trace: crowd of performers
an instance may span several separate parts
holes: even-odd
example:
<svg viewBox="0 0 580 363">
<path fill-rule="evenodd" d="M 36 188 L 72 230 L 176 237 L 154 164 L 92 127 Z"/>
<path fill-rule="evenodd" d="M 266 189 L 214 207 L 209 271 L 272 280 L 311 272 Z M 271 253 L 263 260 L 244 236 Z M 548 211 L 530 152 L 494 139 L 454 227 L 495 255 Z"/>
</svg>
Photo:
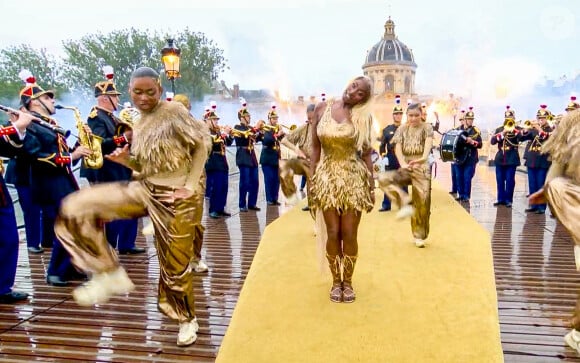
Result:
<svg viewBox="0 0 580 363">
<path fill-rule="evenodd" d="M 72 281 L 89 280 L 72 291 L 76 302 L 86 306 L 105 303 L 113 296 L 129 293 L 135 288 L 119 261 L 118 254 L 142 254 L 146 250 L 135 246 L 139 218 L 149 215 L 160 265 L 158 309 L 179 323 L 177 346 L 188 346 L 196 341 L 198 326 L 194 308 L 193 273 L 209 270 L 201 255 L 204 230 L 202 219 L 204 196 L 208 201 L 209 218 L 231 217 L 226 209 L 229 168 L 225 148 L 236 145 L 235 163 L 239 170 L 239 212 L 258 211 L 259 168 L 261 164 L 267 206 L 279 206 L 279 189 L 291 203 L 298 200 L 294 175 L 302 175 L 308 190 L 308 209 L 320 223 L 319 236 L 323 238 L 325 255 L 333 279 L 328 298 L 335 303 L 354 303 L 356 296 L 352 280 L 358 258 L 357 234 L 362 212 L 372 211 L 376 184 L 384 194 L 380 212 L 396 207 L 398 218 L 410 217 L 413 242 L 419 248 L 425 247 L 430 225 L 434 127 L 426 122 L 425 105 L 410 102 L 405 111 L 398 101 L 393 110 L 393 122 L 382 131 L 379 152 L 383 160 L 380 171 L 375 169 L 372 160 L 374 136 L 371 108 L 372 82 L 365 76 L 350 81 L 341 96 L 307 106 L 307 122 L 286 134 L 275 107 L 268 112 L 267 120 L 251 125 L 251 115 L 244 101 L 237 115 L 239 123 L 232 127 L 220 125 L 216 107 L 208 108 L 200 121 L 191 115 L 189 99 L 183 95 L 164 101 L 158 72 L 148 67 L 140 67 L 130 76 L 129 95 L 134 107 L 119 111 L 119 96 L 110 67 L 104 67 L 106 79 L 95 84 L 96 103 L 85 122 L 77 120 L 79 139 L 73 148 L 67 145 L 67 134 L 53 117 L 58 107 L 54 92 L 42 89 L 31 74 L 23 72 L 20 77 L 27 83 L 20 93 L 20 110 L 6 108 L 12 123 L 0 129 L 0 154 L 10 158 L 5 179 L 16 187 L 24 215 L 28 253 L 44 253 L 44 248 L 53 248 L 45 280 L 52 286 L 66 286 Z M 513 109 L 507 107 L 504 124 L 495 130 L 489 142 L 499 148 L 494 160 L 497 184 L 497 206 L 512 207 L 516 167 L 520 165 L 518 145 L 528 141 L 524 156 L 528 170 L 530 204 L 526 212 L 545 213 L 548 200 L 556 217 L 572 231 L 578 206 L 578 150 L 562 151 L 553 139 L 563 143 L 559 128 L 577 127 L 579 105 L 572 99 L 560 127 L 549 122 L 553 114 L 541 105 L 536 120 L 517 126 Z M 0 303 L 12 303 L 27 299 L 27 294 L 13 290 L 18 248 L 18 236 L 13 205 L 0 172 L 0 225 L 2 229 Z M 474 125 L 475 111 L 471 108 L 459 117 L 467 157 L 452 165 L 452 192 L 460 203 L 468 203 L 482 141 L 481 131 Z M 91 185 L 80 190 L 71 168 L 82 160 L 81 174 Z M 580 333 L 574 329 L 565 339 L 571 345 L 580 346 Z M 281 145 L 291 150 L 297 156 L 287 159 L 281 158 Z M 263 144 L 259 161 L 255 149 L 256 142 Z M 576 244 L 580 262 L 580 239 L 573 233 Z M 405 113 L 408 122 L 400 123 Z"/>
</svg>

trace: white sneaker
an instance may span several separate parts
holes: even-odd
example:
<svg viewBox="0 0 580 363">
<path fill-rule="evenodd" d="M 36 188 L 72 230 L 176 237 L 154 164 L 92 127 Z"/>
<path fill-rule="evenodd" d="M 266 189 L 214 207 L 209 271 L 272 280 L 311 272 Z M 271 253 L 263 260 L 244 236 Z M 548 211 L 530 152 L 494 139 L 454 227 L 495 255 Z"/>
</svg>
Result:
<svg viewBox="0 0 580 363">
<path fill-rule="evenodd" d="M 149 221 L 143 228 L 142 230 L 142 234 L 146 236 L 153 235 L 155 234 L 155 231 L 153 223 Z"/>
<path fill-rule="evenodd" d="M 187 346 L 192 344 L 196 341 L 197 337 L 197 333 L 199 326 L 195 317 L 193 320 L 187 322 L 183 322 L 179 324 L 179 331 L 177 341 L 177 346 Z"/>
<path fill-rule="evenodd" d="M 124 268 L 120 267 L 112 272 L 108 273 L 109 284 L 108 287 L 111 294 L 122 295 L 130 292 L 134 290 L 135 286 L 131 280 L 128 276 Z"/>
<path fill-rule="evenodd" d="M 424 248 L 425 246 L 425 240 L 417 238 L 415 238 L 414 241 L 416 247 L 420 248 Z"/>
<path fill-rule="evenodd" d="M 414 212 L 414 208 L 410 205 L 404 205 L 404 206 L 400 208 L 396 215 L 396 218 L 399 219 L 403 219 L 412 216 Z"/>
<path fill-rule="evenodd" d="M 99 274 L 94 274 L 89 281 L 73 290 L 72 294 L 75 301 L 81 306 L 91 306 L 97 304 L 104 304 L 110 299 L 111 295 L 109 288 L 108 273 L 101 273 Z"/>
<path fill-rule="evenodd" d="M 91 306 L 97 304 L 103 304 L 107 302 L 112 295 L 120 295 L 128 293 L 134 290 L 135 286 L 134 285 L 123 268 L 119 267 L 114 272 L 94 274 L 88 282 L 76 288 L 72 294 L 75 301 L 82 306 Z"/>
<path fill-rule="evenodd" d="M 577 271 L 580 271 L 580 245 L 575 245 L 574 248 L 575 262 Z"/>
<path fill-rule="evenodd" d="M 209 269 L 207 265 L 203 260 L 198 260 L 200 261 L 197 261 L 195 266 L 192 266 L 193 270 L 197 273 L 201 273 L 208 272 Z"/>
<path fill-rule="evenodd" d="M 569 333 L 565 335 L 564 339 L 567 345 L 576 350 L 576 352 L 580 353 L 580 332 L 579 332 L 574 329 L 569 332 Z"/>
</svg>

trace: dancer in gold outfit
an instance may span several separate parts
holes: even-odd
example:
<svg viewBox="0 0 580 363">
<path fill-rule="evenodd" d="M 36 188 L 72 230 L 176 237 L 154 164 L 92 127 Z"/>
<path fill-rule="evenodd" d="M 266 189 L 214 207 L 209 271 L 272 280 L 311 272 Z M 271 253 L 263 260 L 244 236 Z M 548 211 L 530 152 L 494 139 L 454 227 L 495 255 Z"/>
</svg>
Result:
<svg viewBox="0 0 580 363">
<path fill-rule="evenodd" d="M 196 209 L 202 196 L 199 191 L 198 186 L 211 143 L 211 139 L 206 125 L 194 119 L 180 103 L 160 101 L 162 90 L 158 72 L 148 67 L 140 67 L 132 73 L 129 90 L 133 104 L 141 111 L 140 121 L 134 125 L 130 154 L 128 146 L 117 149 L 106 158 L 127 166 L 140 173 L 141 179 L 128 184 L 112 183 L 96 185 L 73 194 L 64 200 L 55 227 L 56 234 L 71 255 L 75 266 L 92 275 L 91 281 L 73 291 L 74 299 L 81 305 L 104 304 L 113 294 L 124 294 L 135 288 L 119 262 L 118 257 L 106 240 L 102 223 L 111 220 L 127 218 L 137 218 L 149 215 L 155 227 L 155 241 L 160 268 L 158 307 L 160 311 L 180 324 L 177 345 L 183 346 L 195 343 L 198 326 L 194 311 L 193 277 L 190 261 L 194 255 L 192 238 L 196 230 Z"/>
<path fill-rule="evenodd" d="M 543 146 L 542 151 L 551 155 L 552 162 L 543 188 L 529 196 L 530 204 L 534 205 L 549 202 L 551 211 L 571 235 L 575 245 L 574 250 L 577 270 L 580 271 L 580 229 L 578 225 L 580 217 L 580 110 L 574 110 L 565 115 L 558 126 Z M 575 311 L 571 323 L 573 329 L 565 337 L 565 342 L 580 354 L 580 295 L 577 300 Z"/>
<path fill-rule="evenodd" d="M 371 211 L 374 204 L 374 181 L 372 177 L 371 145 L 372 117 L 370 112 L 371 80 L 361 76 L 350 82 L 343 93 L 342 98 L 319 103 L 316 107 L 311 132 L 311 173 L 312 177 L 310 191 L 313 208 L 321 211 L 325 222 L 327 235 L 326 246 L 326 255 L 333 278 L 333 284 L 330 291 L 330 301 L 350 303 L 355 300 L 355 293 L 352 286 L 352 279 L 358 253 L 357 233 L 362 211 Z"/>
<path fill-rule="evenodd" d="M 407 123 L 398 128 L 392 142 L 396 144 L 395 153 L 400 164 L 400 168 L 395 171 L 388 171 L 380 173 L 378 177 L 379 186 L 391 200 L 400 207 L 397 217 L 402 218 L 411 215 L 411 225 L 416 247 L 424 247 L 429 233 L 430 204 L 431 200 L 431 167 L 428 160 L 433 144 L 433 129 L 430 123 L 422 122 L 421 104 L 416 103 L 408 106 L 407 111 Z M 412 185 L 411 197 L 401 188 L 407 185 Z"/>
</svg>

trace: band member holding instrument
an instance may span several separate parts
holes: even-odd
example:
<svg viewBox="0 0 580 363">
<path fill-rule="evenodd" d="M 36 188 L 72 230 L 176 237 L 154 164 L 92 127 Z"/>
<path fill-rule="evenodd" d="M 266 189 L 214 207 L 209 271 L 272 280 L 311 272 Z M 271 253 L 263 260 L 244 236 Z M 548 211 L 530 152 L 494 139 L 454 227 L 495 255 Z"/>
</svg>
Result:
<svg viewBox="0 0 580 363">
<path fill-rule="evenodd" d="M 457 163 L 453 162 L 451 164 L 451 169 L 452 187 L 450 193 L 454 198 L 458 198 L 461 194 L 462 188 L 458 181 L 458 167 Z M 465 110 L 461 110 L 459 118 L 460 125 L 453 130 L 465 130 Z"/>
<path fill-rule="evenodd" d="M 415 103 L 408 106 L 407 111 L 407 123 L 398 128 L 392 140 L 395 145 L 395 154 L 400 164 L 399 170 L 382 172 L 378 176 L 379 186 L 391 200 L 396 202 L 400 208 L 397 217 L 402 218 L 411 215 L 411 226 L 415 245 L 420 248 L 425 247 L 425 241 L 428 236 L 430 225 L 429 221 L 431 200 L 431 166 L 429 162 L 429 157 L 433 144 L 433 128 L 431 124 L 422 121 L 421 104 Z M 412 185 L 411 197 L 401 188 L 407 185 Z"/>
<path fill-rule="evenodd" d="M 395 98 L 395 105 L 393 109 L 393 123 L 385 127 L 382 132 L 381 145 L 380 143 L 379 152 L 382 158 L 387 158 L 386 170 L 395 170 L 399 169 L 400 165 L 395 154 L 395 145 L 392 140 L 401 123 L 404 112 L 401 106 L 401 100 L 399 94 Z M 391 203 L 389 198 L 384 194 L 382 205 L 378 212 L 391 211 Z M 405 191 L 408 191 L 405 186 Z"/>
<path fill-rule="evenodd" d="M 131 74 L 129 89 L 132 102 L 142 115 L 135 125 L 130 150 L 128 145 L 116 149 L 108 158 L 140 172 L 141 179 L 125 184 L 119 182 L 99 184 L 75 193 L 64 201 L 55 228 L 56 233 L 73 257 L 73 263 L 79 268 L 91 274 L 92 278 L 88 283 L 75 289 L 72 294 L 78 304 L 87 306 L 107 302 L 112 295 L 124 294 L 133 290 L 135 286 L 119 263 L 118 256 L 107 242 L 100 221 L 124 218 L 137 218 L 149 215 L 155 226 L 155 242 L 160 268 L 158 309 L 167 316 L 179 322 L 178 347 L 193 344 L 197 337 L 198 324 L 196 319 L 192 269 L 190 263 L 194 256 L 194 247 L 191 236 L 196 232 L 196 209 L 204 193 L 198 186 L 211 145 L 211 137 L 205 124 L 193 118 L 187 110 L 179 103 L 160 100 L 162 92 L 159 73 L 150 67 L 140 67 Z"/>
<path fill-rule="evenodd" d="M 508 105 L 504 114 L 504 125 L 496 129 L 491 138 L 491 145 L 498 145 L 498 151 L 494 158 L 496 176 L 497 192 L 497 200 L 493 206 L 504 205 L 508 208 L 512 207 L 515 184 L 515 174 L 517 166 L 521 165 L 518 149 L 521 135 L 520 128 L 515 125 L 515 113 Z"/>
<path fill-rule="evenodd" d="M 567 105 L 565 109 L 566 112 L 569 113 L 578 109 L 580 109 L 580 103 L 577 102 L 577 100 L 576 96 L 572 96 L 570 97 L 570 101 Z"/>
<path fill-rule="evenodd" d="M 121 121 L 113 114 L 118 109 L 120 92 L 118 92 L 113 81 L 114 75 L 112 66 L 104 66 L 103 71 L 107 80 L 96 83 L 94 90 L 94 94 L 98 103 L 90 111 L 87 122 L 93 133 L 103 139 L 101 146 L 103 155 L 111 154 L 117 147 L 122 147 L 131 142 L 132 130 L 128 128 L 120 128 Z M 113 248 L 118 248 L 120 254 L 135 254 L 144 253 L 146 249 L 136 247 L 135 243 L 138 227 L 138 219 L 121 219 L 108 222 L 105 227 L 107 239 Z M 132 170 L 118 163 L 105 159 L 100 169 L 81 168 L 81 175 L 87 178 L 91 184 L 120 181 L 129 182 L 132 177 Z"/>
<path fill-rule="evenodd" d="M 67 144 L 65 135 L 58 131 L 58 124 L 52 116 L 55 112 L 54 91 L 46 91 L 37 84 L 35 79 L 29 71 L 20 71 L 20 77 L 27 83 L 20 93 L 20 102 L 34 117 L 40 119 L 44 123 L 32 122 L 27 129 L 27 136 L 24 140 L 23 150 L 31 159 L 32 200 L 42 208 L 43 223 L 53 226 L 57 215 L 62 199 L 79 188 L 71 168 L 73 162 L 92 154 L 91 150 L 85 146 L 80 145 L 71 150 Z M 47 272 L 47 283 L 56 286 L 67 286 L 67 281 L 75 277 L 76 272 L 70 262 L 70 256 L 55 236 L 53 229 L 46 228 L 43 232 L 51 234 L 42 238 L 53 240 L 53 247 L 50 261 Z"/>
<path fill-rule="evenodd" d="M 457 181 L 459 188 L 459 194 L 456 200 L 463 202 L 469 202 L 471 194 L 471 190 L 472 180 L 475 173 L 476 166 L 479 160 L 478 149 L 481 149 L 483 145 L 480 130 L 475 126 L 473 124 L 475 116 L 471 106 L 464 116 L 464 120 L 465 124 L 464 129 L 467 134 L 465 139 L 468 156 L 464 162 L 456 165 L 457 175 Z"/>
<path fill-rule="evenodd" d="M 551 112 L 547 109 L 547 105 L 541 105 L 536 115 L 537 121 L 526 123 L 522 131 L 520 141 L 528 141 L 524 155 L 525 163 L 527 170 L 529 193 L 530 195 L 541 189 L 544 186 L 548 170 L 552 162 L 549 159 L 549 155 L 542 150 L 542 146 L 549 138 L 554 129 L 549 125 L 547 120 Z M 537 214 L 545 214 L 546 203 L 536 205 L 531 205 L 524 211 L 529 212 L 534 212 Z"/>
<path fill-rule="evenodd" d="M 530 195 L 529 200 L 530 205 L 539 205 L 549 201 L 551 211 L 570 234 L 575 244 L 574 249 L 576 268 L 580 272 L 580 230 L 577 223 L 580 218 L 580 145 L 578 141 L 580 137 L 580 110 L 574 110 L 566 114 L 550 137 L 542 147 L 542 151 L 550 155 L 552 162 L 548 172 L 544 186 L 536 192 Z M 577 299 L 576 306 L 571 322 L 572 330 L 563 338 L 568 345 L 580 354 L 580 295 Z"/>
<path fill-rule="evenodd" d="M 241 212 L 247 212 L 249 210 L 259 211 L 261 209 L 256 206 L 259 186 L 258 163 L 254 148 L 255 143 L 262 140 L 263 136 L 259 131 L 264 122 L 260 120 L 254 129 L 249 124 L 251 119 L 251 115 L 248 111 L 246 102 L 242 99 L 242 107 L 238 112 L 237 116 L 240 123 L 234 126 L 232 131 L 237 149 L 236 154 L 236 164 L 239 169 L 239 207 Z"/>
<path fill-rule="evenodd" d="M 352 283 L 354 271 L 358 256 L 358 247 L 357 234 L 362 212 L 372 210 L 374 203 L 374 180 L 372 174 L 373 168 L 371 158 L 372 144 L 372 121 L 371 106 L 372 82 L 368 77 L 360 76 L 348 83 L 341 98 L 318 103 L 315 109 L 314 121 L 311 128 L 312 134 L 311 169 L 312 178 L 310 191 L 312 204 L 323 216 L 326 228 L 326 256 L 332 275 L 332 284 L 329 296 L 332 302 L 340 302 L 351 303 L 355 301 L 355 293 Z"/>
<path fill-rule="evenodd" d="M 205 166 L 208 182 L 212 187 L 209 196 L 209 216 L 213 218 L 228 217 L 232 215 L 225 210 L 228 192 L 228 182 L 229 168 L 226 156 L 226 147 L 232 145 L 234 139 L 230 134 L 231 128 L 227 126 L 222 128 L 218 123 L 220 118 L 215 111 L 209 111 L 206 116 L 208 125 L 212 136 L 212 149 Z"/>
<path fill-rule="evenodd" d="M 264 187 L 266 195 L 266 199 L 267 205 L 274 206 L 280 205 L 278 198 L 280 186 L 279 167 L 279 161 L 281 157 L 280 145 L 280 141 L 284 138 L 285 134 L 283 128 L 278 125 L 278 115 L 274 104 L 268 114 L 268 124 L 264 125 L 262 129 L 262 149 L 260 157 L 260 161 L 264 178 Z"/>
<path fill-rule="evenodd" d="M 0 275 L 0 304 L 10 304 L 28 299 L 28 294 L 26 293 L 13 290 L 17 266 L 19 246 L 19 238 L 14 208 L 13 203 L 3 177 L 2 162 L 0 159 Z M 7 126 L 0 125 L 0 156 L 5 157 L 13 157 L 19 153 L 22 148 L 23 140 L 27 137 L 26 130 L 32 120 L 31 115 L 24 112 L 16 111 L 10 114 L 11 125 Z"/>
</svg>

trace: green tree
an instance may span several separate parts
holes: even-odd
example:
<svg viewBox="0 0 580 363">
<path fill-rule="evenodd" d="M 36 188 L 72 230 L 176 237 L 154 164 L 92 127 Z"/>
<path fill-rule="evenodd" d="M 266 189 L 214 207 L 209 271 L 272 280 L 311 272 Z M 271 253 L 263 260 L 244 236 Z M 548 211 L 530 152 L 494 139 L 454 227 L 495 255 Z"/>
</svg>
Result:
<svg viewBox="0 0 580 363">
<path fill-rule="evenodd" d="M 223 51 L 216 46 L 214 42 L 206 38 L 204 34 L 193 32 L 188 29 L 176 35 L 161 35 L 157 32 L 143 31 L 131 28 L 112 32 L 107 34 L 99 33 L 85 36 L 78 40 L 68 40 L 62 43 L 66 54 L 64 70 L 65 83 L 73 90 L 87 94 L 92 93 L 94 84 L 105 78 L 100 69 L 105 65 L 111 65 L 115 70 L 115 81 L 117 88 L 122 92 L 126 93 L 130 75 L 137 67 L 148 66 L 163 72 L 160 52 L 169 37 L 174 38 L 177 46 L 181 48 L 181 78 L 176 81 L 176 92 L 188 94 L 194 98 L 200 98 L 210 90 L 212 79 L 226 68 Z M 162 77 L 166 89 L 170 89 L 169 83 Z M 122 99 L 127 100 L 126 94 Z"/>
<path fill-rule="evenodd" d="M 62 60 L 51 54 L 44 48 L 38 50 L 34 49 L 27 45 L 21 45 L 17 46 L 13 46 L 0 50 L 0 98 L 4 101 L 9 100 L 13 102 L 18 98 L 19 91 L 24 87 L 24 82 L 17 76 L 22 69 L 28 69 L 35 77 L 38 84 L 45 89 L 53 89 L 58 93 L 67 91 L 67 87 L 62 81 Z"/>
</svg>

